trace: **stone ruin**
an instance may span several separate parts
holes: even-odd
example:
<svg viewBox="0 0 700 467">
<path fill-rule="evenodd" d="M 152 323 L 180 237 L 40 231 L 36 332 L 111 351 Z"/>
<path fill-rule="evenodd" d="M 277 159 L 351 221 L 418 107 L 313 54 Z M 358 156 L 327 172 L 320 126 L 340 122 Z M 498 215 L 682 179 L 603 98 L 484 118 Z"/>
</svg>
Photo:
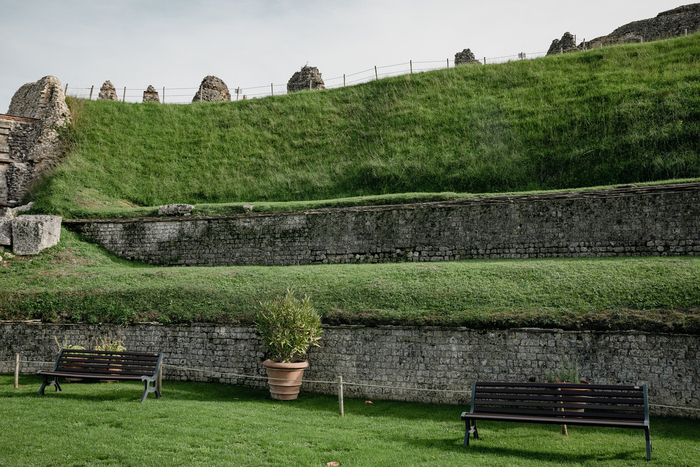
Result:
<svg viewBox="0 0 700 467">
<path fill-rule="evenodd" d="M 116 90 L 110 80 L 106 80 L 103 84 L 100 89 L 99 95 L 98 96 L 98 100 L 104 100 L 117 101 L 119 100 L 117 95 Z"/>
<path fill-rule="evenodd" d="M 198 90 L 193 98 L 192 102 L 197 102 L 204 101 L 208 102 L 231 101 L 231 95 L 225 83 L 219 78 L 211 75 L 205 77 L 202 81 Z"/>
<path fill-rule="evenodd" d="M 465 64 L 482 64 L 474 55 L 468 47 L 462 51 L 455 54 L 454 62 L 455 66 Z"/>
<path fill-rule="evenodd" d="M 61 83 L 56 77 L 47 76 L 35 82 L 23 85 L 14 95 L 6 115 L 0 114 L 0 206 L 17 206 L 31 185 L 43 171 L 55 165 L 63 149 L 59 137 L 58 129 L 70 123 L 71 114 L 65 101 L 65 96 Z"/>
<path fill-rule="evenodd" d="M 143 93 L 143 97 L 142 101 L 143 103 L 150 102 L 160 103 L 159 95 L 158 93 L 152 85 L 149 85 L 145 91 Z"/>
<path fill-rule="evenodd" d="M 43 250 L 59 243 L 62 218 L 57 216 L 39 215 L 20 215 L 21 209 L 0 208 L 0 252 L 7 246 L 11 246 L 15 255 L 35 255 Z"/>
<path fill-rule="evenodd" d="M 565 32 L 561 39 L 554 39 L 551 44 L 546 55 L 548 56 L 556 54 L 573 52 L 578 51 L 583 49 L 578 47 L 577 47 L 574 36 L 569 32 Z"/>
<path fill-rule="evenodd" d="M 287 83 L 287 92 L 290 93 L 306 90 L 321 90 L 325 89 L 325 85 L 322 76 L 317 67 L 310 67 L 307 65 L 302 67 L 300 71 L 294 73 Z"/>
<path fill-rule="evenodd" d="M 637 43 L 691 34 L 700 30 L 700 3 L 695 3 L 659 13 L 656 17 L 632 22 L 624 25 L 616 29 L 611 33 L 605 36 L 598 37 L 589 41 L 582 41 L 579 45 L 575 44 L 573 37 L 567 31 L 561 40 L 554 39 L 546 55 L 561 53 L 562 49 L 564 53 L 591 49 L 610 45 L 626 43 Z"/>
</svg>

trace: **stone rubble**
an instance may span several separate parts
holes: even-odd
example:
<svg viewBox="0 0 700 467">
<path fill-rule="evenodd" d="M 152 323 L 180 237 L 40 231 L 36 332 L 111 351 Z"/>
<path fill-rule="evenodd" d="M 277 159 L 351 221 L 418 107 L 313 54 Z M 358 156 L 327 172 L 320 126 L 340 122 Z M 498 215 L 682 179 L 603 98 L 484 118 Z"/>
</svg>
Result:
<svg viewBox="0 0 700 467">
<path fill-rule="evenodd" d="M 192 211 L 194 210 L 194 206 L 189 204 L 171 204 L 167 205 L 159 206 L 158 211 L 158 216 L 189 216 Z"/>
<path fill-rule="evenodd" d="M 469 48 L 455 54 L 454 62 L 456 66 L 464 64 L 476 64 L 481 65 L 480 61 L 476 59 L 475 55 L 473 54 Z"/>
<path fill-rule="evenodd" d="M 582 50 L 582 48 L 577 47 L 575 41 L 574 36 L 568 31 L 564 33 L 561 39 L 554 39 L 551 44 L 546 55 L 548 56 L 563 53 L 567 53 Z"/>
<path fill-rule="evenodd" d="M 158 93 L 152 85 L 149 85 L 145 91 L 143 93 L 143 97 L 142 102 L 144 103 L 151 102 L 160 103 L 159 95 Z"/>
<path fill-rule="evenodd" d="M 60 241 L 61 222 L 62 218 L 58 216 L 38 215 L 24 215 L 12 219 L 12 246 L 13 252 L 17 255 L 36 255 L 45 249 L 55 245 Z"/>
<path fill-rule="evenodd" d="M 209 75 L 205 77 L 202 81 L 198 90 L 192 100 L 192 102 L 197 102 L 204 101 L 208 102 L 231 101 L 231 95 L 225 83 L 219 77 Z"/>
<path fill-rule="evenodd" d="M 100 89 L 99 95 L 98 96 L 98 100 L 104 100 L 117 101 L 119 100 L 117 95 L 116 90 L 110 80 L 106 80 L 103 84 Z"/>
<path fill-rule="evenodd" d="M 294 73 L 287 83 L 287 92 L 290 93 L 307 90 L 321 90 L 325 89 L 325 84 L 322 79 L 322 75 L 319 71 L 317 67 L 310 67 L 307 65 L 302 67 L 300 71 Z"/>
</svg>

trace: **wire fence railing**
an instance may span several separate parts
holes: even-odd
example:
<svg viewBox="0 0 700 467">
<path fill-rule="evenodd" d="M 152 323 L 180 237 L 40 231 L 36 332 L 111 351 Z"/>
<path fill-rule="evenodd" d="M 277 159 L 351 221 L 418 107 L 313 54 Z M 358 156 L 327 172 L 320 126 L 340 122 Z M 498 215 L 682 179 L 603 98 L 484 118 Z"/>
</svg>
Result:
<svg viewBox="0 0 700 467">
<path fill-rule="evenodd" d="M 377 66 L 360 71 L 324 79 L 325 89 L 330 89 L 360 84 L 384 78 L 456 67 L 453 59 L 442 60 L 416 61 L 411 60 L 397 64 Z M 576 50 L 583 51 L 624 44 L 651 42 L 697 33 L 700 29 L 694 30 L 685 29 L 681 31 L 676 31 L 648 36 L 631 33 L 617 38 L 589 41 L 583 40 Z M 286 83 L 278 84 L 271 82 L 270 84 L 249 86 L 237 86 L 229 89 L 233 101 L 284 95 L 288 93 Z M 156 89 L 159 93 L 160 103 L 179 104 L 192 103 L 199 87 L 179 87 L 169 88 L 164 86 Z M 512 55 L 479 58 L 479 62 L 485 64 L 499 64 L 514 61 L 535 59 L 545 57 L 548 52 L 522 52 Z M 97 99 L 100 89 L 93 85 L 88 87 L 83 85 L 73 86 L 66 84 L 64 93 L 72 97 L 87 99 Z M 128 102 L 142 102 L 145 87 L 126 86 L 116 89 L 118 100 Z M 561 49 L 561 53 L 570 52 Z"/>
<path fill-rule="evenodd" d="M 390 65 L 376 66 L 360 71 L 324 79 L 324 89 L 330 89 L 360 84 L 385 78 L 450 68 L 455 68 L 454 60 L 448 58 L 444 60 L 418 61 L 410 60 L 406 62 Z M 287 83 L 277 84 L 273 82 L 266 85 L 244 86 L 237 86 L 229 89 L 231 96 L 231 100 L 243 100 L 282 95 L 287 94 Z M 171 88 L 163 86 L 157 89 L 161 103 L 178 104 L 187 104 L 193 102 L 199 87 L 181 87 Z M 92 100 L 98 98 L 100 90 L 97 86 L 71 85 L 67 83 L 65 87 L 65 94 L 72 97 Z M 478 61 L 484 64 L 498 64 L 518 60 L 539 58 L 545 56 L 547 52 L 535 52 L 490 58 L 484 57 Z M 146 88 L 141 87 L 126 86 L 122 88 L 116 87 L 116 94 L 119 101 L 130 102 L 141 102 Z"/>
</svg>

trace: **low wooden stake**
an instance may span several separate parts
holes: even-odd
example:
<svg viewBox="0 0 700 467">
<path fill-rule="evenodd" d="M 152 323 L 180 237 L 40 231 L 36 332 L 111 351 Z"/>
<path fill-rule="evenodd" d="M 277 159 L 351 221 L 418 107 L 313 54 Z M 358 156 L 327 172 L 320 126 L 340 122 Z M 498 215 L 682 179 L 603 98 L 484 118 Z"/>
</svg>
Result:
<svg viewBox="0 0 700 467">
<path fill-rule="evenodd" d="M 346 84 L 346 76 L 347 75 L 343 74 L 343 85 L 345 88 Z"/>
<path fill-rule="evenodd" d="M 449 68 L 449 57 L 447 60 L 447 68 Z"/>
<path fill-rule="evenodd" d="M 410 65 L 410 74 L 412 74 L 412 60 L 409 61 Z"/>
<path fill-rule="evenodd" d="M 64 93 L 64 95 L 67 95 L 68 82 L 67 84 L 66 82 Z"/>
<path fill-rule="evenodd" d="M 92 84 L 90 92 L 89 100 L 93 99 L 92 98 L 94 88 L 94 84 L 93 86 Z"/>
<path fill-rule="evenodd" d="M 274 96 L 274 90 L 273 83 L 271 83 L 271 95 Z"/>
<path fill-rule="evenodd" d="M 486 57 L 484 57 L 483 60 L 484 65 L 486 65 Z"/>
<path fill-rule="evenodd" d="M 163 103 L 165 103 L 165 87 L 163 87 L 162 102 Z"/>
<path fill-rule="evenodd" d="M 339 408 L 339 412 L 341 417 L 344 417 L 344 407 L 343 392 L 343 388 L 342 375 L 338 375 L 338 388 Z"/>
<path fill-rule="evenodd" d="M 125 102 L 126 87 L 124 87 L 123 96 L 123 102 Z"/>
<path fill-rule="evenodd" d="M 17 353 L 15 356 L 15 362 L 14 383 L 14 387 L 16 390 L 19 386 L 18 382 L 19 378 L 19 371 L 20 355 Z"/>
<path fill-rule="evenodd" d="M 377 67 L 375 64 L 375 76 L 376 80 L 378 80 L 378 76 Z"/>
<path fill-rule="evenodd" d="M 160 365 L 156 383 L 158 393 L 162 395 L 162 378 L 163 368 L 161 363 L 161 367 Z"/>
</svg>

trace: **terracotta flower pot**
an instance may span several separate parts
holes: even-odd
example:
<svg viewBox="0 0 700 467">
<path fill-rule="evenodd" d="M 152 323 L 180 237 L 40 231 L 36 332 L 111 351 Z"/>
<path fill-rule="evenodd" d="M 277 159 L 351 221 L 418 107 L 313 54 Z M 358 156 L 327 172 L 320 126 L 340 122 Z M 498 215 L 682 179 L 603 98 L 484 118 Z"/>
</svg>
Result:
<svg viewBox="0 0 700 467">
<path fill-rule="evenodd" d="M 308 362 L 303 360 L 298 362 L 284 363 L 274 362 L 270 360 L 266 360 L 262 363 L 267 369 L 270 392 L 273 399 L 282 400 L 293 400 L 297 398 L 301 386 L 304 369 L 308 367 Z"/>
</svg>

